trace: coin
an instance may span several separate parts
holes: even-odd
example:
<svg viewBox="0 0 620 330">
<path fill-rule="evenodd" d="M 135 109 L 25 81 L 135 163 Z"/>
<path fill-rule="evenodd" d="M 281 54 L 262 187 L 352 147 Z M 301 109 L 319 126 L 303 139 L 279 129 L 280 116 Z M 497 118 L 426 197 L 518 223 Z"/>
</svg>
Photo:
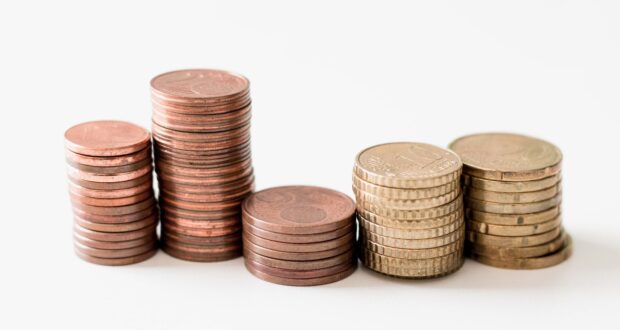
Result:
<svg viewBox="0 0 620 330">
<path fill-rule="evenodd" d="M 453 243 L 434 248 L 412 249 L 390 247 L 381 245 L 369 240 L 362 234 L 360 237 L 360 245 L 364 248 L 372 252 L 389 257 L 414 260 L 423 259 L 435 258 L 451 254 L 463 250 L 464 244 L 464 238 L 462 237 Z"/>
<path fill-rule="evenodd" d="M 75 153 L 89 156 L 116 156 L 130 154 L 145 148 L 150 141 L 150 134 L 143 128 L 130 123 L 119 121 L 93 121 L 76 125 L 68 129 L 65 133 L 65 144 L 68 149 Z"/>
<path fill-rule="evenodd" d="M 77 233 L 74 233 L 74 237 L 75 241 L 85 246 L 98 249 L 105 249 L 109 250 L 120 249 L 126 249 L 135 247 L 143 245 L 148 243 L 152 241 L 157 241 L 157 237 L 156 234 L 149 236 L 145 236 L 137 239 L 126 241 L 110 242 L 93 240 L 82 236 Z"/>
<path fill-rule="evenodd" d="M 76 214 L 74 217 L 74 222 L 84 228 L 96 231 L 103 232 L 127 232 L 137 230 L 143 228 L 152 226 L 157 224 L 158 218 L 157 214 L 154 213 L 142 219 L 136 221 L 124 223 L 102 223 L 92 222 L 81 218 Z"/>
<path fill-rule="evenodd" d="M 489 202 L 471 198 L 465 196 L 465 202 L 470 209 L 490 213 L 513 214 L 529 214 L 543 211 L 559 205 L 562 197 L 560 192 L 553 197 L 542 201 L 527 203 L 501 203 Z"/>
<path fill-rule="evenodd" d="M 559 226 L 547 232 L 539 234 L 526 236 L 499 236 L 477 233 L 479 232 L 468 231 L 466 236 L 469 241 L 478 244 L 491 245 L 501 247 L 525 247 L 539 245 L 547 243 L 553 240 L 559 236 L 562 229 Z"/>
<path fill-rule="evenodd" d="M 410 189 L 394 188 L 377 185 L 371 183 L 363 180 L 353 173 L 353 186 L 354 190 L 362 191 L 379 197 L 393 199 L 424 199 L 434 197 L 436 197 L 447 194 L 457 189 L 460 189 L 460 181 L 458 180 L 452 181 L 442 185 L 428 188 Z"/>
<path fill-rule="evenodd" d="M 256 277 L 269 282 L 282 285 L 297 286 L 310 286 L 323 285 L 339 281 L 347 277 L 352 274 L 355 270 L 357 266 L 355 264 L 348 269 L 342 272 L 332 275 L 321 277 L 305 279 L 296 279 L 274 276 L 266 273 L 256 268 L 251 266 L 251 263 L 246 262 L 246 269 Z"/>
<path fill-rule="evenodd" d="M 372 233 L 383 236 L 402 239 L 424 239 L 437 237 L 446 235 L 460 228 L 464 223 L 464 218 L 462 217 L 451 223 L 444 226 L 425 229 L 408 229 L 387 227 L 375 224 L 367 220 L 358 214 L 358 220 L 361 227 L 365 230 Z"/>
<path fill-rule="evenodd" d="M 383 236 L 369 231 L 362 227 L 360 227 L 360 231 L 367 239 L 383 246 L 407 249 L 421 249 L 434 248 L 450 244 L 455 242 L 463 236 L 465 227 L 463 223 L 460 228 L 446 235 L 424 239 L 402 239 Z"/>
<path fill-rule="evenodd" d="M 151 236 L 155 231 L 157 224 L 153 224 L 153 225 L 136 230 L 132 231 L 111 233 L 109 232 L 101 232 L 88 229 L 81 226 L 77 224 L 74 224 L 74 232 L 81 236 L 94 240 L 110 242 L 128 241 L 144 237 L 145 236 Z"/>
<path fill-rule="evenodd" d="M 338 247 L 328 250 L 313 252 L 287 252 L 269 249 L 252 243 L 250 240 L 244 239 L 243 241 L 244 247 L 260 255 L 271 258 L 284 260 L 299 261 L 307 261 L 325 259 L 339 255 L 351 249 L 352 247 L 352 242 L 347 242 Z"/>
<path fill-rule="evenodd" d="M 345 263 L 352 263 L 355 257 L 353 248 L 346 252 L 336 256 L 324 259 L 304 261 L 297 261 L 283 260 L 266 257 L 258 254 L 251 250 L 244 248 L 244 257 L 255 262 L 271 267 L 292 270 L 304 270 L 308 271 L 336 266 Z"/>
<path fill-rule="evenodd" d="M 168 205 L 167 206 L 166 202 L 160 199 L 159 203 L 162 209 L 162 214 L 166 216 L 172 215 L 176 217 L 180 217 L 188 219 L 197 220 L 219 220 L 228 218 L 234 216 L 240 216 L 240 210 L 235 208 L 227 210 L 209 211 L 197 211 L 187 210 Z"/>
<path fill-rule="evenodd" d="M 523 236 L 540 234 L 551 230 L 561 224 L 562 216 L 558 216 L 552 220 L 544 222 L 539 224 L 507 226 L 491 224 L 469 220 L 468 225 L 469 230 L 485 234 L 500 236 Z"/>
<path fill-rule="evenodd" d="M 356 228 L 352 222 L 341 228 L 328 232 L 316 234 L 285 234 L 267 231 L 251 225 L 247 223 L 246 227 L 251 233 L 259 237 L 269 240 L 287 243 L 315 243 L 327 241 L 339 238 L 349 233 L 355 233 Z"/>
<path fill-rule="evenodd" d="M 225 218 L 214 220 L 197 220 L 186 218 L 178 217 L 171 215 L 164 214 L 162 217 L 165 222 L 181 227 L 186 227 L 198 229 L 214 229 L 228 227 L 240 224 L 240 216 L 233 216 Z"/>
<path fill-rule="evenodd" d="M 113 199 L 124 198 L 140 194 L 146 191 L 150 191 L 152 188 L 151 182 L 146 182 L 138 186 L 124 189 L 112 190 L 101 190 L 84 188 L 69 181 L 69 192 L 72 194 L 81 196 L 86 197 L 104 199 Z"/>
<path fill-rule="evenodd" d="M 96 175 L 117 175 L 138 170 L 147 166 L 151 165 L 152 160 L 150 158 L 146 158 L 136 163 L 120 166 L 114 166 L 102 167 L 96 166 L 84 165 L 68 160 L 67 159 L 67 164 L 72 168 L 77 170 L 95 174 Z"/>
<path fill-rule="evenodd" d="M 169 245 L 165 244 L 160 248 L 167 254 L 178 259 L 195 262 L 213 262 L 230 260 L 238 257 L 242 255 L 241 250 L 236 250 L 219 253 L 192 253 L 186 252 L 182 250 L 176 249 Z"/>
<path fill-rule="evenodd" d="M 369 203 L 363 200 L 357 200 L 357 210 L 367 210 L 379 216 L 395 219 L 406 220 L 422 220 L 443 217 L 460 209 L 463 207 L 463 202 L 462 195 L 459 195 L 456 199 L 446 204 L 426 209 L 396 209 Z"/>
<path fill-rule="evenodd" d="M 519 259 L 537 257 L 553 253 L 562 247 L 566 238 L 566 234 L 563 230 L 560 235 L 550 242 L 539 245 L 537 245 L 526 247 L 518 247 L 514 248 L 508 247 L 500 247 L 491 245 L 475 244 L 472 243 L 468 244 L 470 250 L 475 254 L 489 257 L 495 259 L 506 259 L 515 258 Z"/>
<path fill-rule="evenodd" d="M 363 203 L 372 204 L 381 207 L 397 209 L 418 210 L 431 208 L 444 205 L 456 199 L 460 194 L 460 188 L 446 194 L 435 197 L 412 199 L 394 199 L 381 197 L 358 190 L 354 186 L 353 189 L 357 200 Z"/>
<path fill-rule="evenodd" d="M 168 247 L 180 252 L 184 252 L 190 254 L 203 255 L 207 255 L 212 254 L 217 255 L 229 253 L 236 253 L 241 250 L 241 243 L 237 242 L 239 244 L 235 244 L 207 245 L 197 245 L 184 243 L 177 241 L 168 241 L 164 240 L 164 244 Z"/>
<path fill-rule="evenodd" d="M 125 258 L 143 254 L 156 248 L 156 241 L 152 241 L 140 246 L 136 247 L 129 248 L 123 249 L 99 249 L 90 247 L 83 245 L 76 241 L 74 244 L 75 249 L 79 251 L 84 254 L 95 257 L 102 258 Z"/>
<path fill-rule="evenodd" d="M 371 212 L 362 209 L 358 209 L 358 215 L 375 224 L 396 229 L 427 229 L 440 227 L 448 225 L 463 218 L 463 208 L 459 208 L 451 213 L 440 217 L 418 220 L 402 220 L 379 216 Z"/>
<path fill-rule="evenodd" d="M 152 173 L 150 172 L 137 178 L 125 181 L 117 182 L 97 182 L 85 180 L 80 179 L 69 176 L 69 181 L 74 184 L 84 188 L 98 190 L 115 190 L 132 188 L 148 182 L 152 185 Z"/>
<path fill-rule="evenodd" d="M 281 268 L 271 267 L 254 261 L 250 259 L 246 259 L 245 262 L 247 265 L 268 275 L 291 279 L 308 279 L 329 276 L 348 270 L 353 266 L 353 262 L 347 263 L 325 268 L 309 270 L 290 270 Z"/>
<path fill-rule="evenodd" d="M 146 260 L 152 257 L 157 253 L 157 249 L 153 249 L 147 252 L 140 255 L 132 256 L 124 258 L 104 258 L 94 257 L 75 249 L 76 255 L 82 259 L 88 262 L 101 265 L 114 266 L 119 266 L 133 264 L 141 262 Z"/>
<path fill-rule="evenodd" d="M 559 182 L 557 185 L 542 190 L 527 192 L 510 193 L 502 192 L 497 192 L 482 190 L 470 187 L 467 187 L 465 197 L 480 200 L 488 202 L 517 204 L 524 203 L 531 203 L 540 202 L 552 198 L 561 192 L 561 186 Z"/>
<path fill-rule="evenodd" d="M 153 193 L 151 190 L 147 190 L 138 194 L 130 196 L 118 198 L 101 198 L 82 196 L 74 193 L 70 191 L 70 196 L 72 200 L 78 203 L 95 206 L 124 206 L 134 204 L 140 202 L 149 198 L 153 198 Z"/>
<path fill-rule="evenodd" d="M 503 181 L 489 180 L 475 177 L 464 174 L 463 179 L 464 185 L 478 189 L 489 191 L 513 193 L 524 192 L 537 191 L 549 188 L 559 183 L 561 179 L 561 175 L 559 173 L 542 179 L 529 181 Z"/>
<path fill-rule="evenodd" d="M 526 214 L 504 214 L 484 212 L 468 209 L 466 211 L 467 218 L 476 221 L 491 224 L 511 226 L 509 225 L 527 225 L 538 224 L 549 221 L 557 217 L 561 212 L 561 208 L 559 204 L 543 211 Z"/>
<path fill-rule="evenodd" d="M 134 213 L 154 206 L 155 202 L 154 198 L 150 198 L 135 204 L 121 206 L 107 207 L 86 205 L 79 202 L 73 201 L 72 202 L 74 209 L 78 209 L 87 213 L 94 215 L 116 216 L 120 215 L 124 215 Z"/>
<path fill-rule="evenodd" d="M 201 237 L 186 235 L 181 234 L 176 232 L 172 232 L 164 229 L 162 232 L 162 240 L 167 241 L 173 241 L 181 243 L 197 245 L 207 245 L 211 246 L 214 245 L 235 244 L 241 241 L 241 233 L 239 232 L 228 235 L 221 236 L 205 237 Z"/>
<path fill-rule="evenodd" d="M 136 163 L 145 159 L 150 158 L 152 150 L 149 145 L 148 147 L 130 154 L 119 156 L 109 156 L 105 157 L 95 156 L 88 156 L 75 153 L 67 149 L 65 151 L 67 161 L 72 163 L 90 166 L 103 167 L 115 167 L 124 166 Z"/>
<path fill-rule="evenodd" d="M 355 239 L 355 233 L 352 231 L 347 233 L 339 238 L 327 241 L 312 243 L 289 243 L 274 241 L 262 238 L 254 234 L 251 228 L 246 224 L 243 225 L 243 234 L 245 239 L 255 244 L 266 248 L 284 252 L 316 252 L 329 250 L 337 248 L 347 243 L 351 243 L 351 246 Z"/>
<path fill-rule="evenodd" d="M 548 142 L 531 137 L 521 135 L 504 133 L 484 133 L 466 136 L 453 141 L 449 147 L 457 153 L 463 161 L 465 173 L 472 176 L 491 180 L 512 181 L 526 181 L 542 179 L 559 173 L 561 169 L 562 154 L 558 148 Z"/>
<path fill-rule="evenodd" d="M 460 258 L 451 264 L 447 264 L 432 268 L 409 268 L 393 266 L 377 262 L 372 263 L 370 262 L 364 262 L 364 265 L 370 269 L 377 272 L 395 277 L 417 279 L 428 279 L 446 276 L 455 272 L 461 268 L 464 262 L 464 258 Z"/>
<path fill-rule="evenodd" d="M 67 172 L 70 177 L 77 180 L 81 180 L 104 183 L 121 182 L 130 180 L 138 178 L 148 174 L 152 172 L 152 167 L 150 164 L 146 166 L 134 171 L 130 172 L 115 174 L 98 174 L 86 172 L 76 169 L 70 166 L 67 166 Z"/>
<path fill-rule="evenodd" d="M 121 215 L 98 215 L 92 214 L 76 208 L 73 208 L 74 215 L 79 217 L 82 219 L 87 220 L 92 222 L 114 224 L 120 224 L 132 222 L 137 221 L 143 219 L 152 214 L 157 212 L 157 208 L 154 206 L 133 213 Z"/>
<path fill-rule="evenodd" d="M 456 264 L 463 258 L 462 251 L 458 250 L 452 253 L 440 257 L 420 259 L 411 259 L 395 258 L 382 255 L 363 248 L 360 253 L 360 257 L 365 264 L 379 264 L 393 267 L 415 269 L 437 269 Z"/>
<path fill-rule="evenodd" d="M 461 160 L 454 152 L 430 145 L 421 143 L 414 143 L 403 142 L 383 144 L 371 147 L 364 150 L 357 155 L 353 172 L 360 178 L 368 182 L 378 185 L 396 188 L 426 188 L 444 185 L 459 179 L 462 165 Z"/>
<path fill-rule="evenodd" d="M 167 221 L 163 221 L 162 227 L 167 231 L 171 231 L 185 235 L 201 237 L 225 236 L 241 231 L 241 223 L 237 223 L 233 225 L 227 227 L 213 228 L 205 228 L 185 227 L 179 226 Z"/>
</svg>

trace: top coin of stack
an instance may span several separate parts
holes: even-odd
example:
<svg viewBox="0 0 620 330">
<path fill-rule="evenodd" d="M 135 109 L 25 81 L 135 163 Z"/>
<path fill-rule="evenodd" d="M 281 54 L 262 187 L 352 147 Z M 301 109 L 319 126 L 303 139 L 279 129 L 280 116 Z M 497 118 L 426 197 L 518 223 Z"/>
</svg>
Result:
<svg viewBox="0 0 620 330">
<path fill-rule="evenodd" d="M 458 156 L 450 151 L 427 144 L 402 142 L 377 145 L 364 150 L 357 155 L 353 173 L 353 188 L 357 201 L 357 216 L 360 227 L 360 258 L 366 266 L 378 272 L 394 276 L 413 278 L 431 278 L 447 275 L 459 269 L 463 262 L 464 221 L 459 179 L 461 174 L 462 164 Z"/>
<path fill-rule="evenodd" d="M 465 136 L 452 142 L 449 146 L 463 159 L 464 167 L 465 202 L 467 222 L 467 238 L 468 254 L 473 258 L 483 263 L 502 268 L 525 269 L 543 268 L 557 264 L 568 258 L 572 252 L 571 237 L 562 229 L 561 202 L 561 167 L 562 155 L 559 149 L 546 141 L 521 135 L 501 133 L 488 133 Z"/>
<path fill-rule="evenodd" d="M 321 187 L 301 186 L 288 186 L 268 189 L 255 193 L 243 202 L 243 229 L 245 262 L 248 270 L 257 277 L 276 284 L 305 286 L 331 283 L 349 276 L 356 268 L 357 260 L 355 254 L 355 204 L 349 197 L 339 192 Z"/>
<path fill-rule="evenodd" d="M 75 125 L 65 132 L 66 157 L 68 167 L 69 189 L 74 215 L 74 244 L 76 255 L 89 262 L 105 265 L 123 265 L 135 263 L 145 260 L 154 255 L 157 249 L 156 229 L 158 221 L 158 213 L 155 203 L 152 185 L 152 166 L 150 134 L 145 129 L 127 122 L 115 121 L 95 121 Z"/>
<path fill-rule="evenodd" d="M 250 151 L 250 130 L 251 104 L 248 80 L 243 76 L 220 70 L 197 69 L 175 71 L 162 74 L 152 79 L 151 88 L 153 111 L 153 135 L 155 143 L 156 168 L 160 191 L 160 205 L 162 216 L 162 249 L 172 256 L 193 261 L 215 261 L 233 258 L 242 255 L 240 205 L 242 200 L 253 191 L 254 181 Z"/>
</svg>

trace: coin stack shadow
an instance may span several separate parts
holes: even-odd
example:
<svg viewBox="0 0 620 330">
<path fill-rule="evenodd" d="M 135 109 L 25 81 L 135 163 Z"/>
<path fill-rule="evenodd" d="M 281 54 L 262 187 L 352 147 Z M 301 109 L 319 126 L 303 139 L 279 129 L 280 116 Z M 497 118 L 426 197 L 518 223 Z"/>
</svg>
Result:
<svg viewBox="0 0 620 330">
<path fill-rule="evenodd" d="M 243 203 L 243 224 L 244 252 L 246 268 L 256 277 L 276 284 L 302 286 L 320 285 L 338 281 L 350 275 L 356 269 L 357 261 L 355 254 L 355 208 L 353 200 L 339 192 L 324 188 L 307 186 L 289 186 L 267 189 L 253 194 Z"/>
<path fill-rule="evenodd" d="M 155 151 L 156 172 L 159 185 L 162 226 L 162 249 L 170 255 L 185 260 L 202 262 L 226 260 L 240 256 L 242 252 L 240 205 L 243 199 L 254 190 L 254 180 L 250 148 L 250 133 L 251 103 L 248 80 L 240 75 L 218 70 L 199 69 L 167 72 L 152 79 L 151 89 L 153 112 L 152 123 Z"/>
<path fill-rule="evenodd" d="M 521 269 L 533 269 L 553 266 L 567 259 L 572 254 L 572 244 L 570 236 L 562 229 L 561 202 L 561 165 L 562 155 L 559 149 L 548 142 L 522 135 L 498 133 L 468 135 L 452 142 L 450 148 L 460 155 L 464 163 L 463 178 L 465 197 L 467 231 L 466 238 L 466 254 L 473 259 L 488 265 L 502 268 Z"/>
<path fill-rule="evenodd" d="M 145 261 L 157 252 L 157 235 L 158 213 L 152 185 L 152 163 L 150 134 L 144 129 L 130 123 L 115 121 L 96 121 L 80 124 L 72 127 L 65 132 L 66 158 L 68 167 L 69 191 L 73 209 L 74 221 L 74 248 L 77 255 L 88 262 L 104 265 L 125 265 Z"/>
<path fill-rule="evenodd" d="M 463 265 L 464 223 L 462 197 L 459 180 L 462 168 L 462 164 L 457 155 L 450 151 L 426 144 L 416 143 L 389 143 L 368 148 L 357 155 L 353 173 L 353 189 L 357 202 L 357 218 L 360 226 L 359 255 L 364 265 L 375 271 L 392 276 L 418 279 L 440 277 L 457 271 Z"/>
</svg>

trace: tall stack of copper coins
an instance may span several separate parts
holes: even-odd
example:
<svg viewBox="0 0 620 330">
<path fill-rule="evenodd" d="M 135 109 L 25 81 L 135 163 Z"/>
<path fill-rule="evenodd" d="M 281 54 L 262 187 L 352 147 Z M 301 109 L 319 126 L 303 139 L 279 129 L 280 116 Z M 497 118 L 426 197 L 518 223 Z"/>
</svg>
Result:
<svg viewBox="0 0 620 330">
<path fill-rule="evenodd" d="M 248 80 L 241 75 L 219 70 L 198 69 L 169 72 L 152 78 L 151 89 L 153 111 L 152 130 L 154 139 L 156 171 L 159 185 L 162 226 L 162 250 L 175 257 L 192 261 L 216 261 L 229 259 L 240 256 L 242 252 L 241 229 L 241 201 L 253 191 L 254 181 L 250 150 L 250 133 L 251 103 Z"/>
<path fill-rule="evenodd" d="M 357 201 L 357 217 L 360 228 L 360 258 L 365 266 L 375 271 L 393 276 L 418 279 L 439 277 L 455 272 L 463 265 L 464 223 L 462 196 L 459 181 L 462 169 L 462 164 L 458 156 L 451 151 L 427 144 L 402 142 L 378 145 L 365 149 L 357 155 L 353 172 L 353 188 Z"/>
<path fill-rule="evenodd" d="M 572 253 L 571 237 L 562 229 L 561 202 L 561 167 L 562 155 L 559 149 L 550 143 L 535 138 L 512 134 L 490 133 L 466 136 L 455 140 L 449 147 L 462 157 L 464 165 L 465 200 L 467 224 L 467 239 L 468 255 L 482 263 L 502 268 L 523 269 L 532 269 L 553 266 L 567 259 Z"/>
<path fill-rule="evenodd" d="M 338 281 L 348 276 L 356 269 L 357 261 L 355 254 L 355 206 L 353 200 L 339 192 L 325 188 L 308 186 L 287 186 L 268 189 L 252 194 L 243 204 L 243 231 L 245 264 L 248 270 L 257 277 L 270 282 L 285 285 L 305 286 L 326 284 Z"/>
<path fill-rule="evenodd" d="M 158 214 L 152 186 L 152 162 L 150 133 L 143 128 L 130 123 L 118 121 L 92 121 L 71 127 L 65 132 L 66 159 L 68 167 L 69 189 L 74 215 L 74 246 L 76 254 L 81 258 L 92 263 L 107 265 L 123 265 L 136 263 L 147 259 L 156 253 L 157 247 L 156 229 L 158 222 Z"/>
</svg>

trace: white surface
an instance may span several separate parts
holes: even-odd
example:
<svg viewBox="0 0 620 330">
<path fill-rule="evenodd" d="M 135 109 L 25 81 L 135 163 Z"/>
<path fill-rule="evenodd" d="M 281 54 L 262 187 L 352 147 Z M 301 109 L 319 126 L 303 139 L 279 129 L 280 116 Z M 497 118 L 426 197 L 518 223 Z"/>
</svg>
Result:
<svg viewBox="0 0 620 330">
<path fill-rule="evenodd" d="M 0 287 L 0 328 L 125 329 L 210 329 L 263 327 L 318 329 L 340 325 L 349 329 L 564 328 L 612 328 L 616 322 L 620 290 L 620 222 L 618 211 L 620 116 L 620 9 L 617 2 L 581 1 L 431 1 L 408 5 L 378 1 L 374 4 L 307 1 L 303 3 L 254 1 L 245 3 L 171 2 L 167 5 L 136 1 L 109 2 L 18 1 L 0 4 L 0 106 L 2 110 L 2 223 Z M 243 267 L 242 259 L 212 264 L 187 263 L 160 253 L 146 263 L 118 268 L 94 266 L 78 260 L 72 253 L 71 220 L 63 157 L 63 131 L 71 125 L 88 120 L 114 118 L 149 126 L 150 114 L 148 83 L 151 77 L 167 70 L 191 67 L 228 68 L 250 77 L 254 102 L 253 149 L 258 188 L 291 184 L 317 184 L 350 193 L 350 173 L 355 153 L 367 146 L 387 141 L 416 140 L 444 146 L 460 135 L 482 131 L 516 131 L 554 141 L 564 151 L 564 223 L 576 242 L 574 257 L 560 266 L 540 271 L 512 271 L 492 268 L 468 261 L 460 272 L 443 279 L 420 282 L 396 280 L 359 269 L 353 276 L 335 284 L 310 288 L 281 287 L 255 279 Z"/>
</svg>

